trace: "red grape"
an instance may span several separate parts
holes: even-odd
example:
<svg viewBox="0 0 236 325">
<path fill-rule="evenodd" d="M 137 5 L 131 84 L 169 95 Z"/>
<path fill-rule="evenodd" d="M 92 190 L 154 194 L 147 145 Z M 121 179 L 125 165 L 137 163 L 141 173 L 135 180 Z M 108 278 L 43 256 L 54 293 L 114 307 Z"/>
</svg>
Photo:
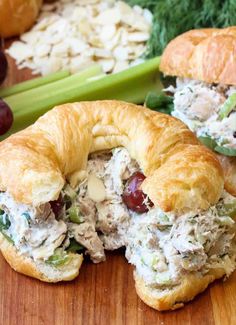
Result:
<svg viewBox="0 0 236 325">
<path fill-rule="evenodd" d="M 13 122 L 13 114 L 9 106 L 1 99 L 0 100 L 0 135 L 2 135 L 6 133 L 11 127 Z"/>
<path fill-rule="evenodd" d="M 61 194 L 60 194 L 58 199 L 54 201 L 51 201 L 49 202 L 51 206 L 51 208 L 56 217 L 58 217 L 60 215 L 60 211 L 61 212 L 64 205 L 63 199 Z"/>
<path fill-rule="evenodd" d="M 153 203 L 147 197 L 140 188 L 142 183 L 146 177 L 140 172 L 136 172 L 130 177 L 125 186 L 124 192 L 122 197 L 124 202 L 128 208 L 138 213 L 143 213 L 148 211 L 149 207 L 153 206 Z"/>
<path fill-rule="evenodd" d="M 6 77 L 8 65 L 7 60 L 4 53 L 0 50 L 0 85 L 3 82 Z"/>
</svg>

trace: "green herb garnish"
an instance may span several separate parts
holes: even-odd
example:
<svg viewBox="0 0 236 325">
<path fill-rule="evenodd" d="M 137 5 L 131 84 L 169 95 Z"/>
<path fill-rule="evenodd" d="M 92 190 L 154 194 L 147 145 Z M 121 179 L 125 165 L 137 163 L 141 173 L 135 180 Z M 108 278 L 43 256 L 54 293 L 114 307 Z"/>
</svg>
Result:
<svg viewBox="0 0 236 325">
<path fill-rule="evenodd" d="M 236 2 L 231 0 L 200 0 L 196 1 L 188 0 L 183 1 L 175 0 L 127 0 L 125 1 L 131 5 L 137 5 L 150 10 L 153 14 L 153 22 L 151 35 L 148 41 L 145 57 L 150 58 L 161 54 L 168 43 L 178 35 L 186 31 L 197 28 L 213 27 L 217 27 L 221 28 L 236 25 L 236 15 L 232 14 L 236 11 Z"/>
<path fill-rule="evenodd" d="M 11 223 L 7 214 L 1 214 L 0 217 L 0 231 L 5 230 L 6 230 L 10 227 Z"/>
<path fill-rule="evenodd" d="M 5 238 L 11 243 L 14 244 L 14 242 L 10 236 L 6 234 L 6 230 L 10 228 L 11 223 L 7 214 L 2 210 L 0 210 L 0 231 Z"/>
</svg>

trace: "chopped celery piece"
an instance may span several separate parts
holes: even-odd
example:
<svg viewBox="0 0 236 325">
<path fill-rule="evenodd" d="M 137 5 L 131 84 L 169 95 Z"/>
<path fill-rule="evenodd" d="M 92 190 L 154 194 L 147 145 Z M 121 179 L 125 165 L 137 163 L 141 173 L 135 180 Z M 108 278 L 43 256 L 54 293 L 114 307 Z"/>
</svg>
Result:
<svg viewBox="0 0 236 325">
<path fill-rule="evenodd" d="M 223 205 L 219 208 L 218 207 L 218 212 L 219 216 L 228 216 L 232 218 L 236 217 L 236 199 L 235 201 L 231 203 L 227 203 Z"/>
<path fill-rule="evenodd" d="M 70 240 L 70 244 L 68 248 L 66 249 L 68 252 L 77 253 L 75 252 L 80 252 L 84 250 L 84 247 L 80 244 L 73 238 L 71 239 Z"/>
<path fill-rule="evenodd" d="M 48 260 L 46 260 L 46 264 L 48 264 L 56 267 L 65 265 L 71 261 L 71 256 L 69 256 L 66 252 L 59 248 L 57 249 L 56 249 L 53 255 L 48 258 Z"/>
<path fill-rule="evenodd" d="M 160 214 L 158 217 L 162 224 L 163 223 L 169 223 L 169 218 L 166 214 L 162 213 L 164 214 Z"/>
<path fill-rule="evenodd" d="M 223 216 L 218 219 L 218 223 L 223 226 L 229 226 L 233 224 L 234 224 L 234 222 L 232 218 L 227 216 Z"/>
<path fill-rule="evenodd" d="M 77 206 L 73 206 L 71 207 L 66 211 L 68 212 L 70 221 L 74 223 L 80 224 L 81 222 L 80 215 L 79 217 L 80 212 L 79 208 Z"/>
<path fill-rule="evenodd" d="M 236 156 L 236 149 L 226 147 L 222 146 L 218 146 L 218 145 L 213 149 L 217 152 L 223 155 L 228 156 L 234 156 L 232 157 Z"/>
<path fill-rule="evenodd" d="M 160 57 L 157 57 L 118 73 L 105 76 L 97 80 L 90 80 L 89 78 L 99 75 L 98 68 L 91 67 L 77 75 L 77 81 L 75 75 L 53 83 L 12 96 L 5 98 L 5 102 L 10 106 L 14 114 L 14 122 L 10 132 L 1 137 L 0 140 L 21 129 L 27 126 L 36 120 L 41 115 L 56 105 L 77 101 L 90 100 L 115 99 L 136 103 L 143 103 L 145 99 L 146 95 L 149 91 L 161 91 L 162 87 L 159 70 Z M 93 75 L 89 74 L 89 69 L 93 70 Z"/>
<path fill-rule="evenodd" d="M 157 227 L 160 231 L 164 231 L 168 229 L 172 226 L 172 224 L 168 216 L 169 215 L 167 215 L 163 213 L 161 213 L 158 217 Z"/>
<path fill-rule="evenodd" d="M 159 257 L 158 256 L 154 256 L 152 261 L 152 265 L 151 265 L 153 270 L 157 270 L 157 266 L 159 261 Z"/>
<path fill-rule="evenodd" d="M 34 78 L 35 79 L 25 81 L 20 83 L 13 86 L 0 89 L 0 98 L 6 97 L 32 89 L 44 85 L 57 81 L 70 76 L 70 72 L 68 71 L 59 71 L 44 77 Z"/>
<path fill-rule="evenodd" d="M 227 117 L 234 108 L 235 108 L 236 104 L 236 93 L 233 93 L 233 94 L 229 96 L 221 107 L 220 109 L 219 116 L 221 120 L 222 120 Z"/>
<path fill-rule="evenodd" d="M 140 259 L 143 265 L 146 265 L 143 255 L 142 257 L 141 255 L 141 259 Z"/>
<path fill-rule="evenodd" d="M 208 136 L 201 136 L 197 138 L 199 139 L 199 141 L 207 147 L 211 149 L 212 150 L 214 150 L 217 145 L 216 141 L 210 137 Z"/>
<path fill-rule="evenodd" d="M 76 191 L 69 185 L 67 185 L 64 190 L 65 194 L 72 200 L 75 199 L 75 198 L 77 195 Z"/>
<path fill-rule="evenodd" d="M 0 216 L 6 213 L 5 212 L 5 211 L 0 209 Z"/>
<path fill-rule="evenodd" d="M 163 273 L 158 273 L 156 276 L 156 280 L 158 284 L 162 285 L 166 285 L 171 283 L 171 278 L 169 274 Z"/>
</svg>

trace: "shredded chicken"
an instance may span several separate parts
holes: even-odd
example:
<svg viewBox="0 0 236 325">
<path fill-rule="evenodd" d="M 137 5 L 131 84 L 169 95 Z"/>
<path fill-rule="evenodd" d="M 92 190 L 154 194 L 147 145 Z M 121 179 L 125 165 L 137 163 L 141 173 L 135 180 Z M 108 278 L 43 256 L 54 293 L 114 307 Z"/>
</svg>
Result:
<svg viewBox="0 0 236 325">
<path fill-rule="evenodd" d="M 236 265 L 235 223 L 230 217 L 220 216 L 218 214 L 217 205 L 204 212 L 198 213 L 191 212 L 179 217 L 172 213 L 164 213 L 158 208 L 150 210 L 146 215 L 133 215 L 132 222 L 128 232 L 128 243 L 126 252 L 126 256 L 129 261 L 136 266 L 138 274 L 143 277 L 148 284 L 155 286 L 167 286 L 179 284 L 186 271 L 191 272 L 200 272 L 203 274 L 207 273 L 210 268 L 219 267 L 225 268 L 226 274 L 230 274 Z M 229 257 L 230 265 L 226 266 L 224 260 L 226 255 Z M 227 196 L 234 200 L 230 195 Z"/>
<path fill-rule="evenodd" d="M 33 208 L 27 205 L 21 204 L 17 204 L 9 194 L 1 192 L 0 195 L 0 208 L 5 210 L 9 216 L 10 226 L 7 232 L 14 241 L 14 245 L 24 254 L 28 254 L 35 259 L 46 259 L 53 255 L 55 249 L 60 246 L 66 236 L 67 227 L 64 221 L 60 220 L 56 220 L 49 204 L 44 205 L 37 208 Z"/>
<path fill-rule="evenodd" d="M 1 230 L 4 235 L 13 240 L 16 247 L 21 253 L 29 256 L 38 261 L 47 261 L 54 253 L 54 259 L 59 257 L 59 263 L 63 263 L 63 255 L 58 257 L 58 249 L 64 252 L 71 246 L 71 241 L 75 241 L 84 247 L 85 251 L 94 263 L 105 261 L 105 250 L 114 250 L 126 246 L 126 259 L 136 267 L 137 273 L 144 279 L 147 284 L 156 287 L 169 287 L 179 284 L 184 274 L 194 272 L 205 274 L 212 268 L 222 267 L 228 276 L 235 268 L 236 264 L 235 221 L 227 215 L 227 206 L 236 210 L 236 199 L 225 192 L 217 205 L 212 207 L 206 211 L 193 211 L 180 216 L 172 212 L 164 213 L 159 207 L 151 207 L 147 213 L 138 214 L 129 210 L 123 202 L 122 197 L 125 183 L 133 173 L 140 170 L 137 162 L 132 159 L 125 148 L 116 148 L 112 152 L 93 154 L 89 158 L 84 180 L 73 190 L 68 183 L 61 193 L 64 204 L 61 212 L 55 216 L 49 203 L 36 208 L 16 203 L 8 193 L 0 193 L 0 208 Z M 105 195 L 103 200 L 93 201 L 89 195 L 88 186 L 88 180 L 91 173 L 104 184 Z"/>
<path fill-rule="evenodd" d="M 227 98 L 236 92 L 236 86 L 228 86 L 218 85 L 216 86 L 199 81 L 188 79 L 176 78 L 176 87 L 171 86 L 167 90 L 174 94 L 174 110 L 171 114 L 183 121 L 192 131 L 196 133 L 198 137 L 203 136 L 209 136 L 215 140 L 218 145 L 224 146 L 227 148 L 231 148 L 236 149 L 236 107 L 232 110 L 230 114 L 221 119 L 219 115 L 220 109 L 225 102 Z"/>
</svg>

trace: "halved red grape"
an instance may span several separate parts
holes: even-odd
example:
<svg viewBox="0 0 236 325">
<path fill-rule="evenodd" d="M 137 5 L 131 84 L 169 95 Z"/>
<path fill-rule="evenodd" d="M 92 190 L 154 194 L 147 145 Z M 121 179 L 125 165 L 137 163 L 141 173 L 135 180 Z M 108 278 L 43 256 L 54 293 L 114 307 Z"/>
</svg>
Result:
<svg viewBox="0 0 236 325">
<path fill-rule="evenodd" d="M 144 180 L 146 177 L 140 172 L 136 172 L 130 177 L 125 186 L 124 192 L 122 197 L 124 202 L 128 208 L 138 213 L 143 213 L 148 211 L 149 207 L 153 207 L 153 203 L 148 199 L 146 193 L 145 195 L 141 189 L 141 185 Z"/>
<path fill-rule="evenodd" d="M 1 99 L 0 100 L 0 135 L 2 135 L 6 133 L 11 127 L 13 122 L 13 114 L 9 106 Z"/>
<path fill-rule="evenodd" d="M 7 73 L 8 64 L 7 61 L 5 54 L 0 50 L 0 84 L 5 80 Z"/>
<path fill-rule="evenodd" d="M 61 194 L 60 194 L 58 199 L 54 201 L 51 201 L 49 202 L 51 206 L 51 208 L 57 218 L 60 214 L 60 212 L 61 212 L 64 205 L 63 199 Z"/>
</svg>

